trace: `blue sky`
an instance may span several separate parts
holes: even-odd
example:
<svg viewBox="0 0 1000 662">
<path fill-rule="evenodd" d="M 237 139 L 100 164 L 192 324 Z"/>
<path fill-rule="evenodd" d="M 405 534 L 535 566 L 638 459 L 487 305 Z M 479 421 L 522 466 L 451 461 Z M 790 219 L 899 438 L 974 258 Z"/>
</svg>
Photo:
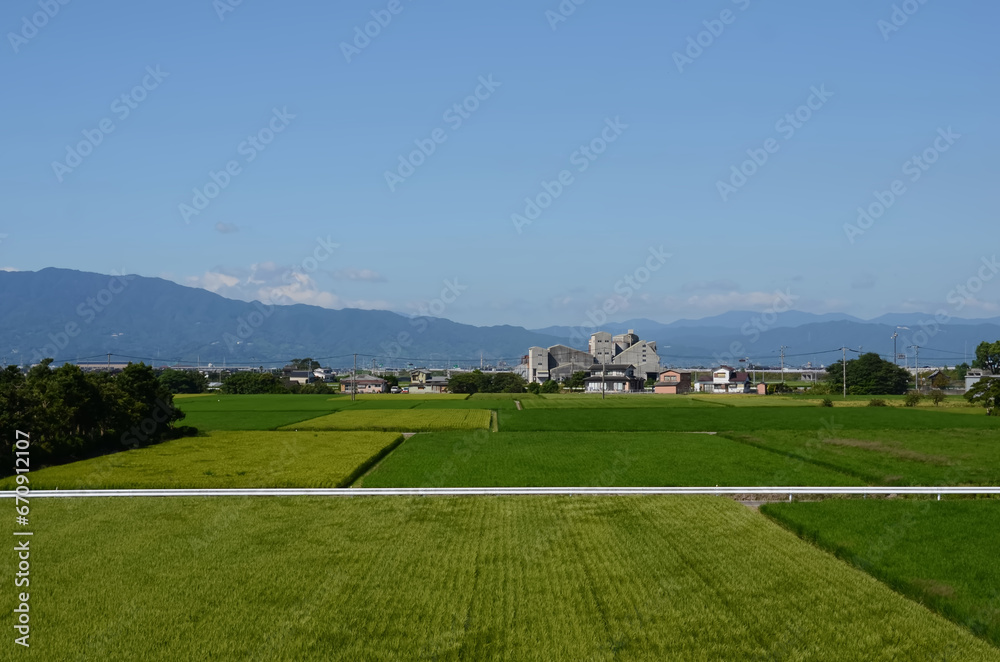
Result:
<svg viewBox="0 0 1000 662">
<path fill-rule="evenodd" d="M 171 3 L 52 1 L 41 28 L 24 27 L 48 3 L 11 0 L 1 11 L 6 137 L 0 168 L 0 267 L 31 271 L 49 266 L 159 276 L 240 298 L 434 313 L 470 324 L 579 325 L 608 309 L 611 319 L 700 317 L 734 309 L 766 310 L 791 296 L 797 309 L 872 317 L 891 311 L 936 311 L 997 252 L 995 186 L 999 154 L 997 4 L 984 2 L 897 2 L 779 3 L 750 0 L 681 3 L 584 1 L 546 2 L 305 2 L 181 0 Z M 966 317 L 1000 316 L 1000 287 L 990 269 L 953 315 Z M 883 214 L 859 225 L 858 207 L 879 211 Z M 525 198 L 544 206 L 535 217 Z"/>
</svg>

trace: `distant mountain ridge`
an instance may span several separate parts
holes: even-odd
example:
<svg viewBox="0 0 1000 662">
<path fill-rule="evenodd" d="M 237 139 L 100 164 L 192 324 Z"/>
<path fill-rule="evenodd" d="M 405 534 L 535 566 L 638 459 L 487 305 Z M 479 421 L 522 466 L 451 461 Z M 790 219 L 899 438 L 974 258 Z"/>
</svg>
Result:
<svg viewBox="0 0 1000 662">
<path fill-rule="evenodd" d="M 168 363 L 178 359 L 185 362 L 276 363 L 296 357 L 333 358 L 324 362 L 339 368 L 350 364 L 356 351 L 360 365 L 382 364 L 404 366 L 411 362 L 441 367 L 503 360 L 512 365 L 533 346 L 564 344 L 583 349 L 591 329 L 558 326 L 532 330 L 509 325 L 481 327 L 456 323 L 442 318 L 412 318 L 389 311 L 348 309 L 334 310 L 301 304 L 277 306 L 228 299 L 205 290 L 182 286 L 167 280 L 135 276 L 111 276 L 50 267 L 36 272 L 0 272 L 0 359 L 8 363 L 33 363 L 48 355 L 59 361 L 97 359 L 109 352 Z M 756 364 L 778 365 L 780 347 L 785 346 L 786 365 L 824 365 L 839 359 L 841 346 L 893 356 L 892 333 L 898 332 L 896 348 L 911 364 L 914 356 L 908 345 L 919 344 L 921 365 L 955 364 L 972 358 L 979 341 L 1000 339 L 1000 317 L 981 320 L 955 319 L 941 327 L 930 314 L 889 314 L 867 321 L 843 313 L 815 314 L 791 310 L 769 315 L 751 311 L 732 311 L 699 320 L 679 320 L 666 324 L 647 319 L 632 319 L 600 328 L 617 334 L 633 328 L 643 340 L 657 340 L 664 365 L 695 367 L 737 362 L 744 357 Z"/>
<path fill-rule="evenodd" d="M 335 310 L 300 304 L 281 306 L 228 299 L 202 289 L 187 287 L 162 279 L 134 276 L 119 277 L 49 267 L 37 272 L 0 272 L 0 356 L 9 363 L 36 362 L 47 355 L 58 362 L 112 354 L 163 360 L 242 363 L 286 361 L 295 357 L 342 357 L 329 363 L 338 367 L 352 364 L 354 353 L 377 356 L 382 363 L 405 364 L 414 359 L 441 366 L 476 360 L 517 362 L 529 346 L 553 342 L 553 337 L 512 326 L 478 327 L 430 317 L 412 318 L 389 311 L 349 309 Z M 371 358 L 362 356 L 358 365 L 371 365 Z"/>
</svg>

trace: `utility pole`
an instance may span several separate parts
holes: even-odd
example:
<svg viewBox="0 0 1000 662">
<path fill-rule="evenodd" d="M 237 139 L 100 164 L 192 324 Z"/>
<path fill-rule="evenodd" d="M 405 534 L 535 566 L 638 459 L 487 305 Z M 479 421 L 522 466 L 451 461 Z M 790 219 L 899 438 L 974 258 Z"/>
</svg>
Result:
<svg viewBox="0 0 1000 662">
<path fill-rule="evenodd" d="M 784 370 L 784 352 L 787 346 L 780 346 L 781 366 L 781 382 L 783 385 L 785 381 Z"/>
<path fill-rule="evenodd" d="M 914 366 L 915 380 L 915 390 L 919 393 L 919 366 L 918 362 L 919 352 L 919 346 L 913 345 L 915 356 Z"/>
<path fill-rule="evenodd" d="M 605 397 L 606 386 L 605 385 L 606 365 L 602 360 L 602 401 Z"/>
<path fill-rule="evenodd" d="M 903 326 L 897 326 L 895 331 L 892 337 L 894 343 L 893 347 L 894 349 L 893 354 L 894 358 L 894 362 L 898 367 L 898 357 L 897 350 L 896 339 L 898 335 L 898 330 L 901 329 L 909 330 L 909 327 Z"/>
<path fill-rule="evenodd" d="M 357 378 L 356 374 L 357 370 L 357 355 L 355 352 L 354 357 L 354 366 L 352 372 L 351 400 L 354 401 L 357 387 Z"/>
<path fill-rule="evenodd" d="M 843 368 L 843 396 L 845 400 L 847 393 L 846 384 L 846 346 L 842 347 L 843 353 L 843 360 L 842 364 Z"/>
<path fill-rule="evenodd" d="M 110 351 L 107 355 L 108 359 L 107 366 L 107 371 L 109 375 L 111 371 L 111 354 Z"/>
</svg>

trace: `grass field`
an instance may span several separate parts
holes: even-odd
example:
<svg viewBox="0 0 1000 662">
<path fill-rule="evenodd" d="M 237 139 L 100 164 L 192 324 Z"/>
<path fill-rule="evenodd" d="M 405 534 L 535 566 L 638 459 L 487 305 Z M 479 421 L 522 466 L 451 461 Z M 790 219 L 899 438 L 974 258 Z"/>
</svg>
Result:
<svg viewBox="0 0 1000 662">
<path fill-rule="evenodd" d="M 341 487 L 347 485 L 402 439 L 401 434 L 380 432 L 276 432 L 216 431 L 205 437 L 184 438 L 147 447 L 39 470 L 28 474 L 31 489 L 225 488 L 244 487 Z M 13 477 L 0 481 L 0 489 L 9 490 L 14 488 Z"/>
<path fill-rule="evenodd" d="M 490 426 L 491 414 L 490 410 L 373 410 L 350 410 L 343 411 L 315 418 L 281 428 L 285 430 L 351 430 L 374 431 L 425 431 L 486 428 Z"/>
<path fill-rule="evenodd" d="M 794 458 L 832 467 L 863 480 L 867 484 L 892 485 L 1000 485 L 1000 431 L 991 429 L 885 430 L 824 429 L 813 435 L 804 435 L 800 432 L 777 430 L 738 434 L 727 432 L 726 437 L 764 449 L 769 449 Z"/>
<path fill-rule="evenodd" d="M 839 499 L 815 503 L 776 504 L 764 506 L 763 511 L 797 533 L 865 570 L 902 593 L 925 604 L 1000 646 L 1000 565 L 996 562 L 1000 543 L 1000 500 L 947 500 L 939 502 L 926 500 L 851 500 Z"/>
<path fill-rule="evenodd" d="M 845 428 L 863 430 L 877 430 L 881 429 L 912 430 L 962 428 L 995 430 L 1000 434 L 1000 419 L 984 415 L 981 410 L 978 417 L 947 409 L 938 410 L 894 408 L 829 408 L 800 406 L 732 407 L 706 405 L 702 407 L 665 406 L 537 409 L 526 407 L 524 411 L 500 411 L 500 429 L 511 431 L 551 430 L 580 431 L 690 431 L 813 430 Z M 637 396 L 636 401 L 643 400 L 655 396 Z"/>
<path fill-rule="evenodd" d="M 368 487 L 564 486 L 691 486 L 864 485 L 858 478 L 825 467 L 762 450 L 715 435 L 651 432 L 620 434 L 576 432 L 502 432 L 490 434 L 480 431 L 475 433 L 437 433 L 416 435 L 405 442 L 363 479 L 361 486 Z"/>
<path fill-rule="evenodd" d="M 15 653 L 18 659 L 180 660 L 184 659 L 323 660 L 400 659 L 465 660 L 1000 660 L 1000 651 L 740 505 L 724 499 L 660 497 L 582 498 L 320 499 L 107 499 L 45 500 L 33 505 L 31 588 L 32 647 Z M 4 575 L 13 577 L 16 554 L 0 556 Z M 0 609 L 12 613 L 14 589 L 0 593 Z M 15 658 L 10 640 L 3 649 L 6 660 Z"/>
</svg>

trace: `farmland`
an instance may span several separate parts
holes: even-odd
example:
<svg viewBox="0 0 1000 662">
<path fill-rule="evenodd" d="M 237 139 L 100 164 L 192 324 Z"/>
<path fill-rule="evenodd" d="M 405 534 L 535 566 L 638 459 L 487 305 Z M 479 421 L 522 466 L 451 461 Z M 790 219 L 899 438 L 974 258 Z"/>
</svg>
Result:
<svg viewBox="0 0 1000 662">
<path fill-rule="evenodd" d="M 837 500 L 764 506 L 765 516 L 723 497 L 463 497 L 270 498 L 38 500 L 32 504 L 35 541 L 45 552 L 32 608 L 49 633 L 28 655 L 46 659 L 414 659 L 926 659 L 999 660 L 995 603 L 1000 587 L 992 551 L 997 547 L 997 501 Z M 200 435 L 31 472 L 31 489 L 223 487 L 726 486 L 992 485 L 1000 482 L 997 420 L 963 407 L 872 408 L 856 397 L 831 409 L 805 397 L 713 396 L 688 397 L 498 394 L 466 396 L 407 395 L 207 395 L 176 399 Z M 106 615 L 95 630 L 93 613 Z"/>
<path fill-rule="evenodd" d="M 847 408 L 826 408 L 815 406 L 714 406 L 707 404 L 700 406 L 665 405 L 661 407 L 647 406 L 628 408 L 622 406 L 606 407 L 602 406 L 548 409 L 526 407 L 524 411 L 500 411 L 500 429 L 511 431 L 597 431 L 620 432 L 645 431 L 717 431 L 784 430 L 811 431 L 839 427 L 860 430 L 917 430 L 963 428 L 997 430 L 997 420 L 983 415 L 972 415 L 944 409 L 938 411 L 925 409 L 851 407 Z M 640 395 L 635 402 L 654 400 Z M 772 396 L 773 401 L 784 401 Z"/>
<path fill-rule="evenodd" d="M 283 426 L 282 430 L 351 430 L 374 431 L 420 431 L 489 428 L 491 415 L 490 410 L 473 409 L 451 410 L 359 410 L 352 409 L 299 422 L 290 426 Z"/>
<path fill-rule="evenodd" d="M 215 431 L 204 437 L 183 438 L 152 446 L 43 469 L 30 474 L 32 489 L 114 489 L 276 487 L 339 487 L 345 485 L 402 439 L 398 433 L 370 432 L 277 432 Z M 0 481 L 0 489 L 14 489 L 13 477 Z"/>
<path fill-rule="evenodd" d="M 811 435 L 784 430 L 726 434 L 729 438 L 793 458 L 836 468 L 869 484 L 888 485 L 1000 485 L 1000 447 L 997 429 L 887 430 L 863 430 L 828 428 Z"/>
<path fill-rule="evenodd" d="M 329 501 L 315 498 L 93 499 L 39 501 L 34 544 L 45 551 L 45 561 L 32 568 L 32 615 L 40 638 L 18 656 L 27 659 L 175 660 L 180 659 L 358 659 L 517 660 L 920 659 L 999 660 L 1000 652 L 965 631 L 734 502 L 709 497 L 509 498 L 372 498 Z M 4 591 L 1 608 L 10 613 L 14 591 Z M 7 553 L 0 562 L 11 577 L 15 559 Z"/>
<path fill-rule="evenodd" d="M 1000 500 L 947 500 L 943 501 L 885 500 L 865 501 L 836 499 L 817 503 L 772 504 L 763 507 L 764 512 L 797 533 L 875 576 L 900 592 L 928 605 L 995 644 L 1000 646 L 1000 565 L 995 562 L 1000 545 Z"/>
<path fill-rule="evenodd" d="M 363 480 L 363 487 L 576 486 L 675 486 L 864 485 L 857 478 L 817 464 L 762 450 L 715 435 L 647 432 L 620 434 L 577 432 L 501 432 L 492 434 L 448 433 L 421 434 L 410 438 Z"/>
</svg>

